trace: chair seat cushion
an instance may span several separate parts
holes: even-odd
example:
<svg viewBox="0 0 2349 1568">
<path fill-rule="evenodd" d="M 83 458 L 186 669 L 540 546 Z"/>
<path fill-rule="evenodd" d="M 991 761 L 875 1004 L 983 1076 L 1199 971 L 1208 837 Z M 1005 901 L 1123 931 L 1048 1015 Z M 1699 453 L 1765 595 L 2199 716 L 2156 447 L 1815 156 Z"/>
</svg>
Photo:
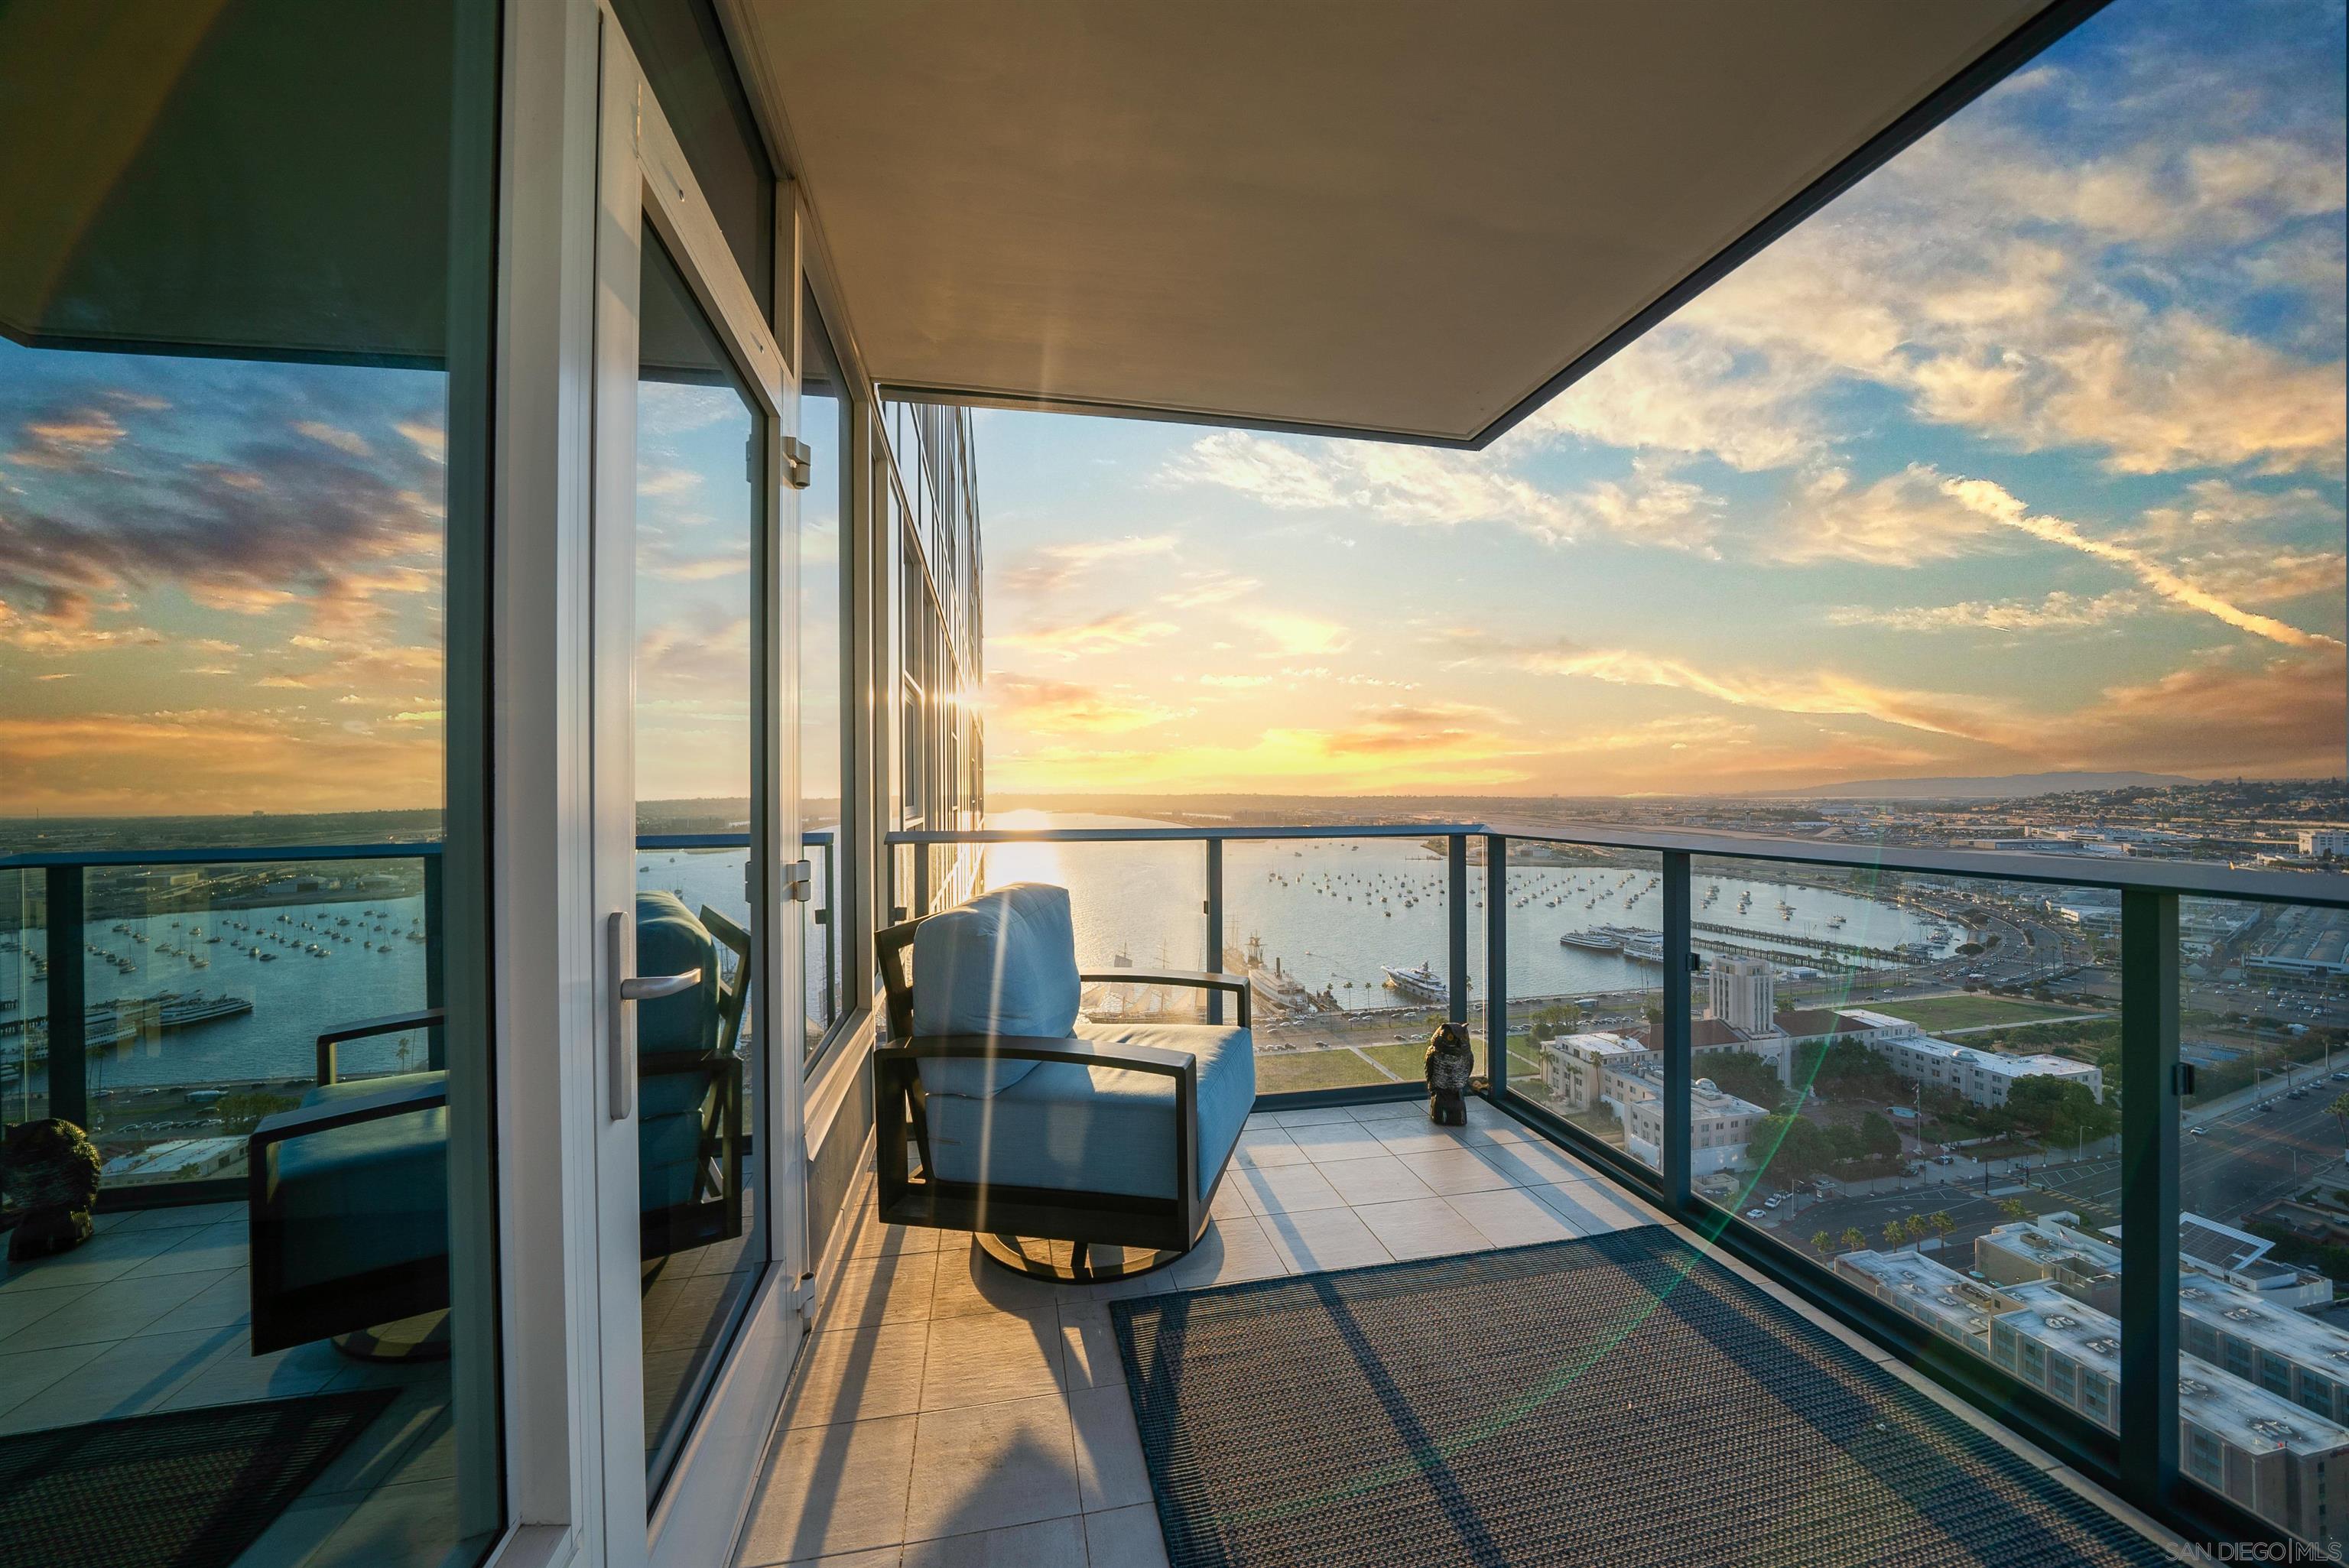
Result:
<svg viewBox="0 0 2349 1568">
<path fill-rule="evenodd" d="M 444 1256 L 448 1246 L 446 1109 L 434 1106 L 289 1139 L 271 1146 L 262 1207 L 285 1232 L 281 1261 L 287 1287 L 343 1279 L 376 1269 Z M 445 1074 L 419 1073 L 363 1078 L 318 1087 L 305 1096 L 305 1106 L 329 1104 L 441 1082 Z"/>
<path fill-rule="evenodd" d="M 936 1174 L 952 1181 L 1165 1198 L 1174 1197 L 1174 1081 L 1164 1076 L 1127 1069 L 1047 1062 L 989 1098 L 926 1092 L 925 1105 Z M 1130 1044 L 1191 1054 L 1198 1062 L 1199 1120 L 1195 1180 L 1200 1199 L 1207 1197 L 1235 1147 L 1256 1095 L 1252 1037 L 1248 1028 L 1183 1024 L 1098 1025 L 1080 1019 L 1074 1032 L 1081 1038 L 1110 1046 Z"/>
</svg>

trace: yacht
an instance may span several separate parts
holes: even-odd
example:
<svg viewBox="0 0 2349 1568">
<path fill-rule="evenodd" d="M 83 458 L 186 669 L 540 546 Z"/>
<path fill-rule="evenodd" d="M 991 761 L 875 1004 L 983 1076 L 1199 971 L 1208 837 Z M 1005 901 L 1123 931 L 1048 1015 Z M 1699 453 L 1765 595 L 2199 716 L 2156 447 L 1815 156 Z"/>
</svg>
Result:
<svg viewBox="0 0 2349 1568">
<path fill-rule="evenodd" d="M 1386 985 L 1412 1000 L 1428 1002 L 1447 1000 L 1449 995 L 1448 984 L 1435 974 L 1427 963 L 1412 967 L 1382 966 Z"/>
</svg>

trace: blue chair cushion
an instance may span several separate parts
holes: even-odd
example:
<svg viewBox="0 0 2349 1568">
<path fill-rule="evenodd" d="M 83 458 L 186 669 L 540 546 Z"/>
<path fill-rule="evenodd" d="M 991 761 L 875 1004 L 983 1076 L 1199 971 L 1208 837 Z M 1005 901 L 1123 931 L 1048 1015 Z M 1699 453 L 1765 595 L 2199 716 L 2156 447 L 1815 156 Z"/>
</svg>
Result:
<svg viewBox="0 0 2349 1568">
<path fill-rule="evenodd" d="M 281 1261 L 287 1287 L 344 1279 L 379 1268 L 445 1256 L 448 1245 L 447 1122 L 445 1108 L 436 1106 L 290 1139 L 271 1147 L 264 1194 L 264 1208 L 286 1229 Z M 328 1104 L 445 1080 L 444 1073 L 382 1076 L 318 1087 L 304 1097 L 305 1106 Z"/>
<path fill-rule="evenodd" d="M 638 892 L 636 900 L 636 975 L 649 976 L 678 974 L 698 967 L 702 978 L 697 985 L 672 996 L 650 999 L 636 1004 L 639 1054 L 682 1050 L 702 1052 L 719 1049 L 719 967 L 718 944 L 695 915 L 674 894 L 658 890 Z"/>
<path fill-rule="evenodd" d="M 914 1034 L 918 1037 L 989 1034 L 1066 1038 L 1077 1022 L 1080 991 L 1068 892 L 1063 887 L 1015 882 L 923 920 L 916 931 L 913 965 Z M 926 1093 L 980 1097 L 997 1094 L 1029 1077 L 1038 1064 L 1024 1061 L 923 1061 L 919 1070 Z"/>
<path fill-rule="evenodd" d="M 939 1176 L 956 1181 L 1163 1198 L 1174 1197 L 1174 1082 L 1166 1077 L 1131 1070 L 1051 1062 L 986 1098 L 925 1093 L 931 1154 Z M 1074 1028 L 1080 1037 L 1107 1045 L 1130 1044 L 1190 1053 L 1198 1062 L 1199 1120 L 1195 1176 L 1200 1199 L 1206 1199 L 1237 1143 L 1256 1096 L 1252 1037 L 1248 1028 L 1183 1024 L 1099 1025 L 1081 1020 Z"/>
</svg>

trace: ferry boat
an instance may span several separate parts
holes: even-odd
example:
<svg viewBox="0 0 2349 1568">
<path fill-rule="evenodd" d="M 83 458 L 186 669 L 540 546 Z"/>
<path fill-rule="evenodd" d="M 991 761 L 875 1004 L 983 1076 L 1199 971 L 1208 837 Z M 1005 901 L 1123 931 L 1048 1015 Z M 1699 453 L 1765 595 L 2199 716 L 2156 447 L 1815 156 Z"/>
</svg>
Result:
<svg viewBox="0 0 2349 1568">
<path fill-rule="evenodd" d="M 1619 953 L 1623 946 L 1623 939 L 1615 928 L 1603 926 L 1597 929 L 1567 933 L 1560 936 L 1559 944 L 1599 952 Z"/>
<path fill-rule="evenodd" d="M 1450 988 L 1445 981 L 1434 974 L 1427 963 L 1403 969 L 1391 965 L 1381 966 L 1386 986 L 1398 992 L 1412 1000 L 1428 1002 L 1448 1000 Z"/>
</svg>

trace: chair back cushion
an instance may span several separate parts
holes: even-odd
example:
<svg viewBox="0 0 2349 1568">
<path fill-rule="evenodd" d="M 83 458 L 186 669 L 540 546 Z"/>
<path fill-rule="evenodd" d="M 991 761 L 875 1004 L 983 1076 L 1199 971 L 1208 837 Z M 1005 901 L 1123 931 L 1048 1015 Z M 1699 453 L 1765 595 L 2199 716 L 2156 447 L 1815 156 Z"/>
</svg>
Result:
<svg viewBox="0 0 2349 1568">
<path fill-rule="evenodd" d="M 674 894 L 658 890 L 640 892 L 636 896 L 636 974 L 651 977 L 700 969 L 699 984 L 672 996 L 645 1000 L 637 1004 L 638 1050 L 641 1055 L 684 1051 L 709 1052 L 719 1048 L 720 995 L 718 946 L 707 929 Z"/>
<path fill-rule="evenodd" d="M 1015 882 L 923 920 L 915 932 L 913 988 L 915 1037 L 987 1034 L 1067 1038 L 1078 1016 L 1080 989 L 1068 892 L 1063 887 Z M 925 1093 L 988 1098 L 1020 1080 L 1038 1065 L 1032 1061 L 924 1061 L 920 1068 Z"/>
</svg>

